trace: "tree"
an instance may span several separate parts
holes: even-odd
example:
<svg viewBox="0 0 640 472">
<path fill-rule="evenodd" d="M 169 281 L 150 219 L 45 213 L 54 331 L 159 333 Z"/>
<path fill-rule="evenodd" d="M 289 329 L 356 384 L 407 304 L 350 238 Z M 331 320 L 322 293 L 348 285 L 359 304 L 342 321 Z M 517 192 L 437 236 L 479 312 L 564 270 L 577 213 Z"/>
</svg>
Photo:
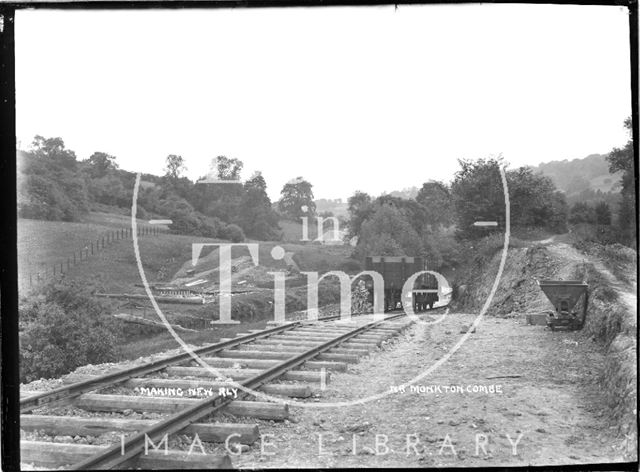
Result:
<svg viewBox="0 0 640 472">
<path fill-rule="evenodd" d="M 356 191 L 354 195 L 348 199 L 349 224 L 348 222 L 350 237 L 358 236 L 361 230 L 361 226 L 364 221 L 372 215 L 375 210 L 372 204 L 372 199 L 367 193 L 360 191 Z"/>
<path fill-rule="evenodd" d="M 169 179 L 174 181 L 181 177 L 182 173 L 187 169 L 184 163 L 184 160 L 180 155 L 171 155 L 167 156 L 166 160 L 165 171 L 165 176 Z"/>
<path fill-rule="evenodd" d="M 511 210 L 511 224 L 515 227 L 543 227 L 551 229 L 551 226 L 558 227 L 557 217 L 562 218 L 562 194 L 555 194 L 556 190 L 555 186 L 550 178 L 539 173 L 534 173 L 530 167 L 521 167 L 514 170 L 507 170 L 506 175 L 508 184 Z M 561 211 L 560 215 L 556 215 L 553 211 Z M 555 224 L 549 224 L 554 220 Z"/>
<path fill-rule="evenodd" d="M 617 221 L 616 225 L 620 231 L 623 242 L 629 245 L 636 245 L 636 212 L 635 189 L 636 184 L 634 170 L 634 157 L 632 135 L 632 121 L 630 116 L 625 120 L 624 125 L 629 133 L 629 139 L 623 148 L 614 148 L 606 157 L 609 164 L 609 171 L 612 173 L 622 171 L 622 185 L 617 216 Z"/>
<path fill-rule="evenodd" d="M 40 218 L 52 220 L 76 221 L 89 210 L 87 186 L 84 179 L 79 179 L 76 171 L 77 165 L 76 157 L 74 152 L 65 148 L 64 143 L 61 138 L 45 138 L 37 135 L 34 139 L 31 152 L 19 152 L 19 171 L 16 177 L 18 186 L 18 215 L 27 218 Z"/>
<path fill-rule="evenodd" d="M 437 227 L 447 226 L 451 225 L 453 221 L 452 212 L 452 198 L 448 187 L 441 182 L 435 181 L 430 181 L 423 184 L 416 197 L 416 201 L 423 206 L 426 214 L 426 223 L 432 226 Z"/>
<path fill-rule="evenodd" d="M 483 236 L 492 231 L 500 231 L 499 227 L 494 229 L 487 227 L 481 229 L 472 225 L 477 221 L 493 221 L 504 222 L 505 208 L 505 200 L 500 175 L 500 167 L 506 165 L 501 158 L 491 158 L 487 159 L 469 160 L 464 159 L 458 160 L 461 169 L 455 174 L 451 189 L 451 193 L 456 220 L 458 237 L 475 239 Z"/>
<path fill-rule="evenodd" d="M 64 142 L 61 137 L 51 138 L 45 138 L 39 135 L 35 135 L 31 151 L 36 158 L 44 159 L 50 163 L 55 164 L 55 168 L 63 168 L 72 170 L 76 168 L 77 164 L 76 156 L 74 152 L 65 148 Z"/>
<path fill-rule="evenodd" d="M 419 256 L 422 252 L 423 248 L 418 234 L 409 222 L 407 218 L 399 208 L 387 204 L 378 206 L 373 214 L 367 220 L 363 222 L 355 253 L 357 257 L 362 258 L 368 255 Z"/>
<path fill-rule="evenodd" d="M 609 205 L 605 202 L 600 202 L 594 207 L 595 217 L 595 222 L 600 225 L 611 225 L 611 211 Z"/>
<path fill-rule="evenodd" d="M 210 168 L 212 174 L 216 175 L 217 179 L 222 180 L 240 180 L 240 173 L 244 165 L 242 161 L 236 158 L 228 158 L 225 156 L 219 156 L 212 160 Z"/>
<path fill-rule="evenodd" d="M 500 157 L 474 161 L 460 160 L 461 170 L 456 173 L 451 189 L 458 227 L 457 232 L 458 237 L 475 239 L 483 236 L 492 231 L 503 231 L 505 220 L 505 199 L 500 170 L 505 164 Z M 505 171 L 509 194 L 510 222 L 511 227 L 540 227 L 561 232 L 565 231 L 566 205 L 564 195 L 558 192 L 551 179 L 526 167 Z M 475 221 L 498 221 L 498 227 L 474 227 Z"/>
<path fill-rule="evenodd" d="M 104 177 L 110 170 L 115 170 L 119 167 L 115 161 L 115 157 L 106 153 L 100 152 L 94 152 L 89 158 L 86 162 L 88 163 L 90 173 L 92 177 L 97 178 Z"/>
<path fill-rule="evenodd" d="M 254 238 L 261 240 L 267 240 L 275 238 L 278 227 L 278 216 L 272 208 L 272 205 L 266 191 L 267 186 L 264 178 L 260 172 L 256 172 L 252 177 L 244 183 L 244 190 L 240 206 L 240 212 L 238 221 L 246 234 Z"/>
<path fill-rule="evenodd" d="M 582 202 L 578 202 L 572 206 L 570 211 L 569 222 L 573 224 L 587 223 L 591 224 L 596 222 L 595 214 L 593 208 L 586 203 Z"/>
<path fill-rule="evenodd" d="M 296 219 L 302 216 L 315 216 L 315 207 L 314 198 L 312 190 L 312 184 L 305 180 L 301 177 L 297 177 L 283 186 L 281 193 L 281 198 L 279 201 L 279 210 L 285 215 L 292 219 Z M 304 208 L 306 206 L 306 212 Z"/>
</svg>

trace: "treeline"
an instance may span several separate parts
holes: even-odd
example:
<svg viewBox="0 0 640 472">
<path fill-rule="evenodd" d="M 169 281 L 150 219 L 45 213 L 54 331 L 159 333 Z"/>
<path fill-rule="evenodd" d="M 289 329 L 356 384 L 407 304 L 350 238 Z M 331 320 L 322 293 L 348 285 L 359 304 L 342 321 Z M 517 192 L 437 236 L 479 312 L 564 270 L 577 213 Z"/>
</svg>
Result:
<svg viewBox="0 0 640 472">
<path fill-rule="evenodd" d="M 450 185 L 436 181 L 423 183 L 414 200 L 385 195 L 374 199 L 365 193 L 358 192 L 348 200 L 351 236 L 358 236 L 358 241 L 354 256 L 360 259 L 369 254 L 388 255 L 426 256 L 432 266 L 438 268 L 444 265 L 455 265 L 459 262 L 460 242 L 464 240 L 475 240 L 497 231 L 504 231 L 506 201 L 500 171 L 507 164 L 498 158 L 472 160 L 459 160 L 460 167 Z M 509 192 L 510 214 L 510 224 L 512 228 L 524 228 L 539 227 L 557 233 L 566 231 L 568 209 L 563 193 L 557 190 L 550 178 L 533 172 L 528 166 L 506 171 Z M 478 221 L 495 222 L 496 226 L 475 226 Z"/>
<path fill-rule="evenodd" d="M 266 193 L 267 183 L 259 171 L 243 183 L 239 178 L 244 164 L 238 159 L 221 156 L 211 159 L 210 173 L 194 182 L 183 176 L 186 167 L 183 157 L 169 154 L 166 158 L 165 174 L 161 177 L 143 173 L 137 201 L 137 216 L 141 218 L 162 217 L 172 219 L 171 229 L 178 233 L 225 239 L 240 242 L 247 236 L 260 240 L 273 240 L 281 237 L 278 221 L 281 217 L 296 218 L 303 214 L 315 215 L 312 185 L 301 177 L 292 180 L 283 187 L 280 201 L 274 206 Z M 95 152 L 87 160 L 79 160 L 74 152 L 66 148 L 62 139 L 36 136 L 29 151 L 19 151 L 17 183 L 18 187 L 18 216 L 25 218 L 70 221 L 79 221 L 97 204 L 129 210 L 132 204 L 136 174 L 119 168 L 115 157 L 105 152 Z"/>
<path fill-rule="evenodd" d="M 426 256 L 433 268 L 457 265 L 466 254 L 462 247 L 474 247 L 478 240 L 492 234 L 504 232 L 506 220 L 506 201 L 500 169 L 508 165 L 500 158 L 459 160 L 459 168 L 450 184 L 434 181 L 425 182 L 414 198 L 401 198 L 390 194 L 374 198 L 363 192 L 356 192 L 348 201 L 350 237 L 359 237 L 353 256 L 361 260 L 367 255 L 387 255 Z M 552 179 L 528 167 L 505 170 L 510 214 L 510 228 L 518 230 L 543 229 L 547 232 L 558 234 L 567 232 L 570 225 L 581 225 L 581 234 L 597 240 L 600 234 L 606 234 L 607 242 L 611 242 L 611 235 L 615 235 L 615 241 L 636 247 L 633 145 L 630 139 L 624 148 L 612 150 L 606 157 L 610 173 L 622 172 L 622 189 L 615 210 L 605 199 L 592 203 L 578 202 L 569 207 L 565 194 L 557 189 Z M 593 231 L 584 233 L 584 224 L 593 225 Z M 627 119 L 624 124 L 631 132 L 631 120 Z M 493 226 L 477 225 L 476 222 L 490 222 Z"/>
</svg>

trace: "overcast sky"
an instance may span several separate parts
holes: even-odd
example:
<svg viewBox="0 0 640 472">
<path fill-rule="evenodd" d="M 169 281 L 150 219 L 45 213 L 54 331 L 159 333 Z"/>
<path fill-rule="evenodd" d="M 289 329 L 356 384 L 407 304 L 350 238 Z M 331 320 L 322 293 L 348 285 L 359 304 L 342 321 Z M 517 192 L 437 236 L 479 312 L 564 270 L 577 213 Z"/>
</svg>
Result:
<svg viewBox="0 0 640 472">
<path fill-rule="evenodd" d="M 430 179 L 451 180 L 459 159 L 501 154 L 514 166 L 604 153 L 627 142 L 622 120 L 631 114 L 628 13 L 623 7 L 539 5 L 482 5 L 382 7 L 133 11 L 18 11 L 16 15 L 16 43 L 17 137 L 22 148 L 27 148 L 35 135 L 58 136 L 83 160 L 96 150 L 113 154 L 123 169 L 161 174 L 167 154 L 182 154 L 193 180 L 206 172 L 210 158 L 221 154 L 245 161 L 244 179 L 257 170 L 263 171 L 271 198 L 277 199 L 283 183 L 299 175 L 313 183 L 316 198 L 346 198 L 358 189 L 374 194 L 420 185 Z"/>
</svg>

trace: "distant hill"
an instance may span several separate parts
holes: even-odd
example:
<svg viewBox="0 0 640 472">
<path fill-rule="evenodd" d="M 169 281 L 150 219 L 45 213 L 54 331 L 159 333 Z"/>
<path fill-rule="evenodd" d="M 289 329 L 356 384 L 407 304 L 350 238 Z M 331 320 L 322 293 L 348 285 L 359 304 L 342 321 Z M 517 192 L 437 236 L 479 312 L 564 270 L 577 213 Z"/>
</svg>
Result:
<svg viewBox="0 0 640 472">
<path fill-rule="evenodd" d="M 405 199 L 415 199 L 419 191 L 418 187 L 412 186 L 414 187 L 403 188 L 405 189 L 393 191 L 389 193 L 390 196 L 397 197 Z"/>
<path fill-rule="evenodd" d="M 621 173 L 609 174 L 608 163 L 603 154 L 592 154 L 584 158 L 578 159 L 546 162 L 532 168 L 534 170 L 550 177 L 558 189 L 564 191 L 570 204 L 580 201 L 592 202 L 604 200 L 611 204 L 616 203 L 619 196 Z"/>
</svg>

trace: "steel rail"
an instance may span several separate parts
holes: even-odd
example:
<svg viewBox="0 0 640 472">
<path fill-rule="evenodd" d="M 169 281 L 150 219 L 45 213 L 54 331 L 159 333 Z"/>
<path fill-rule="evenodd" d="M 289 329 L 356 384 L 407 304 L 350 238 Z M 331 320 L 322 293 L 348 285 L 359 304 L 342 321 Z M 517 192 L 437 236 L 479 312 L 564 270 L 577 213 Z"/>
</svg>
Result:
<svg viewBox="0 0 640 472">
<path fill-rule="evenodd" d="M 154 442 L 161 441 L 164 437 L 178 432 L 203 417 L 219 410 L 235 400 L 215 394 L 213 397 L 201 400 L 196 404 L 181 411 L 163 420 L 136 434 L 121 444 L 115 445 L 100 453 L 73 465 L 70 470 L 103 469 L 109 469 L 127 462 L 133 459 L 144 450 L 149 441 Z M 363 325 L 320 345 L 288 359 L 250 378 L 238 383 L 246 388 L 254 389 L 282 375 L 289 370 L 328 350 L 350 338 L 374 328 L 380 324 L 406 315 L 402 313 Z M 248 395 L 245 391 L 240 397 L 244 398 Z"/>
</svg>

